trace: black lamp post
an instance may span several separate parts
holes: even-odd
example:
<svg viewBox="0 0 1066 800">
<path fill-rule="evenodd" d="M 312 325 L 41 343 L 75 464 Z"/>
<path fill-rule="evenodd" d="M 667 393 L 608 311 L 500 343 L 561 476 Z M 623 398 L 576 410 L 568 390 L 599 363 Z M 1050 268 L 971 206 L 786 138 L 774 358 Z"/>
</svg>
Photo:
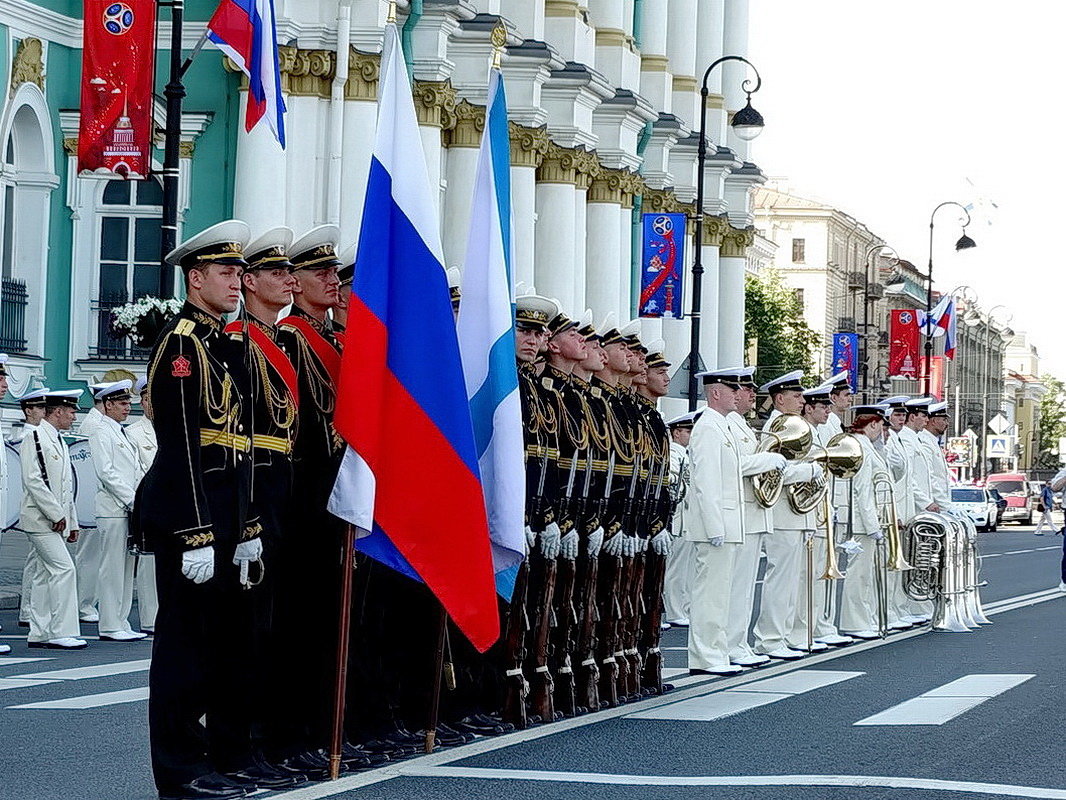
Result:
<svg viewBox="0 0 1066 800">
<path fill-rule="evenodd" d="M 929 318 L 932 308 L 934 218 L 937 211 L 946 206 L 952 205 L 958 207 L 966 216 L 966 220 L 962 227 L 963 233 L 956 243 L 955 250 L 959 251 L 976 247 L 975 241 L 967 235 L 965 231 L 971 220 L 968 210 L 958 202 L 952 201 L 945 201 L 935 207 L 930 217 L 929 230 L 929 255 L 927 281 L 927 293 L 925 313 L 924 336 L 924 348 L 925 360 L 923 368 L 923 393 L 929 396 L 931 389 L 932 341 L 933 333 Z"/>
<path fill-rule="evenodd" d="M 865 256 L 864 269 L 865 269 L 863 299 L 863 328 L 861 358 L 861 383 L 864 402 L 874 402 L 870 396 L 869 379 L 869 356 L 871 335 L 870 331 L 869 308 L 871 303 L 870 288 L 872 282 L 870 278 L 872 256 L 881 254 L 886 250 L 891 251 L 896 265 L 900 262 L 898 254 L 892 247 L 884 244 L 878 244 L 869 248 Z M 880 283 L 876 279 L 873 283 Z"/>
<path fill-rule="evenodd" d="M 691 323 L 690 353 L 688 358 L 689 382 L 688 391 L 689 411 L 695 411 L 699 397 L 697 374 L 702 367 L 699 352 L 702 280 L 704 270 L 702 262 L 702 239 L 705 168 L 707 154 L 706 125 L 709 75 L 716 66 L 729 61 L 739 61 L 749 66 L 755 73 L 756 82 L 752 89 L 750 79 L 745 79 L 741 86 L 747 95 L 746 105 L 734 114 L 730 124 L 735 134 L 744 141 L 750 141 L 760 134 L 764 126 L 763 116 L 751 106 L 750 96 L 761 88 L 761 78 L 756 68 L 743 56 L 729 55 L 715 60 L 704 73 L 700 93 L 700 120 L 698 150 L 698 166 L 695 216 L 694 249 L 691 290 L 692 294 L 690 317 Z"/>
</svg>

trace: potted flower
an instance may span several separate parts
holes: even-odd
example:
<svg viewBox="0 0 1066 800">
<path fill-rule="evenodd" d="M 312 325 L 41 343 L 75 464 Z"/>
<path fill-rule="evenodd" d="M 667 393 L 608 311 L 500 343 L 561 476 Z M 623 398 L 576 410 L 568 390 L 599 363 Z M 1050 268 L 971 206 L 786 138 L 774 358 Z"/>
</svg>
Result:
<svg viewBox="0 0 1066 800">
<path fill-rule="evenodd" d="M 117 338 L 128 337 L 137 348 L 151 348 L 166 324 L 182 308 L 182 301 L 175 299 L 163 299 L 151 296 L 146 296 L 116 307 L 111 311 L 110 326 L 112 335 Z"/>
</svg>

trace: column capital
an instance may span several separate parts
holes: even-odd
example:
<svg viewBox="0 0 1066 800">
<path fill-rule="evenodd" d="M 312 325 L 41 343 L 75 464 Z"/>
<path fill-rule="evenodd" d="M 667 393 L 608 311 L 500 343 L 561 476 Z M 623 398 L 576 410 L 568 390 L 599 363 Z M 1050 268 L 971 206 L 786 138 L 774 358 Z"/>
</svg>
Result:
<svg viewBox="0 0 1066 800">
<path fill-rule="evenodd" d="M 747 248 L 753 244 L 755 234 L 754 229 L 740 229 L 730 226 L 726 221 L 719 218 L 714 218 L 725 223 L 725 228 L 720 245 L 721 249 L 720 256 L 727 258 L 742 258 L 746 257 Z"/>
<path fill-rule="evenodd" d="M 509 125 L 510 159 L 512 166 L 533 167 L 539 167 L 543 157 L 547 151 L 550 141 L 546 128 L 531 128 L 520 125 L 512 121 Z"/>
<path fill-rule="evenodd" d="M 576 184 L 578 188 L 588 190 L 593 179 L 599 175 L 602 171 L 599 159 L 595 152 L 582 149 L 576 149 Z"/>
<path fill-rule="evenodd" d="M 702 234 L 702 245 L 722 248 L 725 238 L 731 229 L 727 220 L 722 217 L 704 215 L 703 219 Z M 726 253 L 720 253 L 722 256 Z"/>
<path fill-rule="evenodd" d="M 361 52 L 352 47 L 349 56 L 348 78 L 345 87 L 345 100 L 376 101 L 378 92 L 378 83 L 380 75 L 380 54 Z"/>
<path fill-rule="evenodd" d="M 304 96 L 329 98 L 332 82 L 336 68 L 334 51 L 322 49 L 302 49 L 290 46 L 279 46 L 278 50 L 283 93 L 293 96 Z"/>
<path fill-rule="evenodd" d="M 415 81 L 413 88 L 413 95 L 418 123 L 422 125 L 429 125 L 442 128 L 454 126 L 457 93 L 449 81 Z"/>
<path fill-rule="evenodd" d="M 691 208 L 682 203 L 670 189 L 648 189 L 644 190 L 642 203 L 645 211 L 650 212 L 663 212 L 667 213 L 680 212 L 691 212 Z"/>
<path fill-rule="evenodd" d="M 578 169 L 578 151 L 569 148 L 565 148 L 553 142 L 549 142 L 537 171 L 536 180 L 542 183 L 567 183 L 575 185 L 578 183 L 577 173 Z"/>
<path fill-rule="evenodd" d="M 482 133 L 485 125 L 485 110 L 483 106 L 475 105 L 464 99 L 454 104 L 454 108 L 443 126 L 447 132 L 446 147 L 479 147 Z"/>
</svg>

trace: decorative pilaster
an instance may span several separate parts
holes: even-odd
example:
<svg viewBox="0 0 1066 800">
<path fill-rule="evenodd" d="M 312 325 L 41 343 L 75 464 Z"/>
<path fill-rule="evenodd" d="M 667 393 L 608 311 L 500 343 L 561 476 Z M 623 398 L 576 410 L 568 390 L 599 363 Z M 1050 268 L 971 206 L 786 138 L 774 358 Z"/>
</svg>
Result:
<svg viewBox="0 0 1066 800">
<path fill-rule="evenodd" d="M 378 92 L 378 83 L 380 75 L 380 55 L 360 52 L 354 48 L 350 48 L 348 77 L 345 87 L 345 100 L 376 101 Z"/>
<path fill-rule="evenodd" d="M 713 218 L 724 225 L 720 245 L 722 258 L 746 258 L 747 250 L 753 243 L 755 234 L 754 229 L 738 229 L 731 226 L 724 220 L 720 218 Z"/>
<path fill-rule="evenodd" d="M 45 75 L 43 59 L 43 47 L 39 38 L 26 38 L 19 42 L 12 64 L 9 95 L 13 95 L 19 86 L 24 83 L 33 83 L 43 91 L 45 87 Z"/>
<path fill-rule="evenodd" d="M 416 81 L 413 88 L 413 96 L 415 104 L 416 114 L 419 125 L 427 125 L 439 128 L 451 127 L 447 123 L 454 124 L 457 101 L 457 93 L 448 81 Z M 482 119 L 484 113 L 482 108 Z"/>
<path fill-rule="evenodd" d="M 449 122 L 454 121 L 450 128 L 445 124 L 445 147 L 471 148 L 479 147 L 485 124 L 485 107 L 471 104 L 465 99 L 455 104 Z"/>
<path fill-rule="evenodd" d="M 528 128 L 510 121 L 509 126 L 510 156 L 511 165 L 515 167 L 529 167 L 534 168 L 539 167 L 551 141 L 545 128 Z"/>
<path fill-rule="evenodd" d="M 707 246 L 723 248 L 726 237 L 735 229 L 731 229 L 727 220 L 723 218 L 704 215 L 702 230 L 702 242 L 703 246 Z"/>
<path fill-rule="evenodd" d="M 575 171 L 576 185 L 579 190 L 588 190 L 592 181 L 601 171 L 601 167 L 596 153 L 580 149 L 576 151 L 576 162 Z"/>
<path fill-rule="evenodd" d="M 538 183 L 560 183 L 577 185 L 578 155 L 579 151 L 559 146 L 553 142 L 549 142 L 537 171 L 536 178 Z"/>
<path fill-rule="evenodd" d="M 278 46 L 282 84 L 282 91 L 287 95 L 329 98 L 332 82 L 336 68 L 334 51 L 321 49 L 310 50 L 289 46 Z"/>
</svg>

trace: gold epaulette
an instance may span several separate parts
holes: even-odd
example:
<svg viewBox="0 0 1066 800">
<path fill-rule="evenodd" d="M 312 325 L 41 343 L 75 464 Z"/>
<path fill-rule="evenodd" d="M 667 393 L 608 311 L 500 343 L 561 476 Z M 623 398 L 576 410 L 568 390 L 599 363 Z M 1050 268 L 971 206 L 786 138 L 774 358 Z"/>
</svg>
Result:
<svg viewBox="0 0 1066 800">
<path fill-rule="evenodd" d="M 174 331 L 177 335 L 184 336 L 191 336 L 195 328 L 195 324 L 192 320 L 186 319 L 182 319 L 176 324 Z"/>
</svg>

